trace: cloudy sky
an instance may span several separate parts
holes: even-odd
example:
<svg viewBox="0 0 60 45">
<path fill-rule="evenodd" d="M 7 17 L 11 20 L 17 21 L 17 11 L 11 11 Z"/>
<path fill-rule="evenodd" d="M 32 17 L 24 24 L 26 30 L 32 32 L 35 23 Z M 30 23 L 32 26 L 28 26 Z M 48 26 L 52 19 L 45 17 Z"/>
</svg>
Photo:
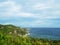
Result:
<svg viewBox="0 0 60 45">
<path fill-rule="evenodd" d="M 60 27 L 60 0 L 0 0 L 0 24 L 11 24 L 23 27 Z"/>
</svg>

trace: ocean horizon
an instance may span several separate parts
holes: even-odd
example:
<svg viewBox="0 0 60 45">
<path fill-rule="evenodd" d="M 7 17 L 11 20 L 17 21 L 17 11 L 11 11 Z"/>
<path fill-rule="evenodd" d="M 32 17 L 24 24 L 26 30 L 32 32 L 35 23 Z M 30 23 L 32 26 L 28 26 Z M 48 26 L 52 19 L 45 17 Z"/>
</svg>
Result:
<svg viewBox="0 0 60 45">
<path fill-rule="evenodd" d="M 30 36 L 36 38 L 45 38 L 53 40 L 60 40 L 60 28 L 30 28 L 29 33 L 30 31 Z"/>
</svg>

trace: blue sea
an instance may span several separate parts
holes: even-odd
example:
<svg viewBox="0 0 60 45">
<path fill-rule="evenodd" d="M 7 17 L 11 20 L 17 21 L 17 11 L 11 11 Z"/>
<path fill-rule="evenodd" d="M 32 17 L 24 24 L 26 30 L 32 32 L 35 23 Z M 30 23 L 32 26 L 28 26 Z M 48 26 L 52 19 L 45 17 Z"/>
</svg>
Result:
<svg viewBox="0 0 60 45">
<path fill-rule="evenodd" d="M 53 40 L 60 40 L 60 28 L 30 28 L 29 33 L 30 31 L 30 36 L 36 38 L 34 37 L 39 38 L 45 38 Z"/>
</svg>

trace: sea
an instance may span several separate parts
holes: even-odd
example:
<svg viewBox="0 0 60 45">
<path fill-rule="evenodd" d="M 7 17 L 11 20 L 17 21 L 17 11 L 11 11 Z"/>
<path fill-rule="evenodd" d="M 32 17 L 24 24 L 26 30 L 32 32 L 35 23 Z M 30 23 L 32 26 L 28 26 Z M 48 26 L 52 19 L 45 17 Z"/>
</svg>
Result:
<svg viewBox="0 0 60 45">
<path fill-rule="evenodd" d="M 45 38 L 53 40 L 60 40 L 60 28 L 30 28 L 29 32 L 31 37 L 38 38 Z"/>
</svg>

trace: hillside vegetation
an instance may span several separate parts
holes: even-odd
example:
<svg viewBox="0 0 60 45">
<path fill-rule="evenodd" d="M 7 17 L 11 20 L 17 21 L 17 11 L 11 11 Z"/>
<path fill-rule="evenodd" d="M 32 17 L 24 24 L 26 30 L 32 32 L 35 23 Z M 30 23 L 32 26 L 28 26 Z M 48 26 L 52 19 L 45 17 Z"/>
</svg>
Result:
<svg viewBox="0 0 60 45">
<path fill-rule="evenodd" d="M 0 23 L 0 33 L 6 34 L 10 34 L 14 35 L 12 34 L 19 35 L 17 34 L 24 35 L 28 33 L 27 31 L 27 28 L 22 28 L 12 25 L 1 25 Z"/>
<path fill-rule="evenodd" d="M 51 40 L 45 39 L 33 38 L 27 35 L 28 36 L 23 36 L 29 33 L 28 32 L 27 28 L 22 28 L 12 25 L 1 25 L 0 23 L 0 45 L 60 45 L 60 40 Z"/>
</svg>

